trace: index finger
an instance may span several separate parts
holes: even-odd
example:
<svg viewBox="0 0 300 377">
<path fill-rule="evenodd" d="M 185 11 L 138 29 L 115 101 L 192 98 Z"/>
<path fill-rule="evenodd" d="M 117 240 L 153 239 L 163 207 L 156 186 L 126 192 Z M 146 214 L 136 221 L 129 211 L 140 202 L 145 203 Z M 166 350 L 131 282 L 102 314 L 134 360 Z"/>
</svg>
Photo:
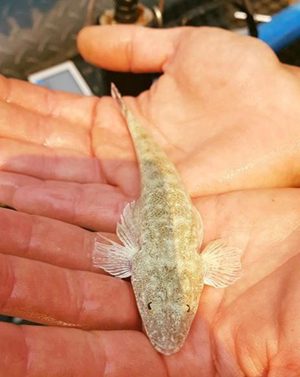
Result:
<svg viewBox="0 0 300 377">
<path fill-rule="evenodd" d="M 16 79 L 8 79 L 0 75 L 0 104 L 5 102 L 16 106 L 11 106 L 12 109 L 16 109 L 20 112 L 23 108 L 31 112 L 42 116 L 51 117 L 60 121 L 65 121 L 69 123 L 75 128 L 91 129 L 93 118 L 94 117 L 98 101 L 97 97 L 90 97 L 59 91 L 50 90 L 46 88 Z"/>
</svg>

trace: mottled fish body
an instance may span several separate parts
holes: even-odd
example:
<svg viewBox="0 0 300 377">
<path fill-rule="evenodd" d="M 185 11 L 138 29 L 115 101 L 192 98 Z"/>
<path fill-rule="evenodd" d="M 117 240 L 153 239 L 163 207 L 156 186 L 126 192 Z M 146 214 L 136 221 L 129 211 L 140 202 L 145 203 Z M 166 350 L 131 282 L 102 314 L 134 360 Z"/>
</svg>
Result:
<svg viewBox="0 0 300 377">
<path fill-rule="evenodd" d="M 141 181 L 141 194 L 138 200 L 127 205 L 117 226 L 117 234 L 124 246 L 111 242 L 104 242 L 103 237 L 99 236 L 96 241 L 93 259 L 94 264 L 115 276 L 123 278 L 130 276 L 138 307 L 147 334 L 154 347 L 160 352 L 167 355 L 177 352 L 184 343 L 197 310 L 203 285 L 208 284 L 218 287 L 224 287 L 232 283 L 238 278 L 240 270 L 240 249 L 228 247 L 222 240 L 213 241 L 200 254 L 199 250 L 203 237 L 203 228 L 200 215 L 194 207 L 174 165 L 154 140 L 140 124 L 124 103 L 116 88 L 112 85 L 112 95 L 117 99 L 124 113 L 134 145 L 139 164 Z"/>
</svg>

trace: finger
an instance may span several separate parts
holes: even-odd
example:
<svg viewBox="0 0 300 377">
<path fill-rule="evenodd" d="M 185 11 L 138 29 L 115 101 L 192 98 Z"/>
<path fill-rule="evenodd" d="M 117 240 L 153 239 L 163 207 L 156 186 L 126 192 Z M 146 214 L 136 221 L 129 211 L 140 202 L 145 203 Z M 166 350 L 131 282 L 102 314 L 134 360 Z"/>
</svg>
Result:
<svg viewBox="0 0 300 377">
<path fill-rule="evenodd" d="M 66 122 L 62 122 L 61 119 L 36 114 L 35 112 L 22 109 L 20 106 L 0 102 L 0 151 L 0 165 L 2 170 L 18 172 L 43 178 L 49 178 L 58 179 L 62 178 L 79 181 L 89 179 L 87 175 L 91 175 L 91 181 L 98 181 L 101 176 L 101 171 L 98 160 L 94 158 L 87 157 L 90 153 L 90 139 L 88 131 L 81 128 L 74 128 L 73 124 Z M 19 127 L 12 127 L 15 123 Z"/>
<path fill-rule="evenodd" d="M 56 377 L 61 376 L 84 377 L 141 377 L 166 377 L 167 373 L 162 358 L 153 349 L 146 338 L 142 333 L 134 331 L 115 331 L 95 332 L 91 333 L 76 329 L 70 329 L 24 326 L 0 323 L 0 355 L 0 375 L 18 377 L 35 377 L 39 376 Z"/>
<path fill-rule="evenodd" d="M 19 106 L 0 101 L 0 138 L 8 138 L 44 146 L 53 149 L 59 148 L 64 149 L 69 149 L 87 155 L 90 153 L 89 130 L 79 127 L 75 127 L 72 123 L 65 121 L 59 118 L 42 115 L 30 110 L 26 110 Z M 18 125 L 16 127 L 11 125 Z"/>
<path fill-rule="evenodd" d="M 71 123 L 74 128 L 83 128 L 87 129 L 91 128 L 93 116 L 98 102 L 98 99 L 94 97 L 86 97 L 68 93 L 49 90 L 45 88 L 22 81 L 13 79 L 8 79 L 0 75 L 0 101 L 2 98 L 2 103 L 5 103 L 19 106 L 21 111 L 22 108 L 46 117 L 50 117 Z"/>
<path fill-rule="evenodd" d="M 104 98 L 98 104 L 95 116 L 93 129 L 91 130 L 92 142 L 90 146 L 90 134 L 84 129 L 73 129 L 70 123 L 63 124 L 60 120 L 41 116 L 31 112 L 17 111 L 10 105 L 0 105 L 0 168 L 5 171 L 30 175 L 39 178 L 83 182 L 103 182 L 107 181 L 112 184 L 120 186 L 122 190 L 130 195 L 136 194 L 138 187 L 138 171 L 135 160 L 134 150 L 125 124 L 120 114 L 116 109 L 111 99 Z M 17 116 L 18 127 L 10 127 L 15 121 Z M 98 157 L 89 157 L 90 154 Z"/>
<path fill-rule="evenodd" d="M 10 172 L 23 174 L 44 179 L 48 179 L 81 182 L 104 182 L 105 180 L 99 160 L 96 158 L 88 157 L 75 151 L 63 149 L 52 150 L 45 146 L 31 144 L 25 143 L 10 139 L 0 139 L 0 170 Z"/>
<path fill-rule="evenodd" d="M 43 216 L 60 220 L 87 228 L 93 230 L 110 231 L 114 231 L 118 220 L 125 204 L 133 200 L 116 187 L 106 184 L 82 184 L 69 182 L 43 181 L 36 179 L 15 174 L 0 172 L 0 203 L 3 203 L 15 209 L 26 213 Z"/>
<path fill-rule="evenodd" d="M 40 262 L 18 257 L 0 254 L 0 310 L 2 314 L 19 317 L 39 323 L 87 328 L 92 329 L 134 329 L 139 328 L 140 324 L 134 297 L 130 284 L 125 281 L 100 274 L 65 269 Z"/>
<path fill-rule="evenodd" d="M 179 40 L 185 29 L 179 28 L 160 30 L 136 26 L 115 25 L 111 26 L 92 26 L 84 28 L 78 35 L 78 46 L 81 53 L 85 59 L 94 64 L 112 70 L 121 71 L 144 72 L 157 72 L 162 71 L 165 63 L 174 53 Z M 155 46 L 155 54 L 153 54 L 153 46 Z"/>
<path fill-rule="evenodd" d="M 94 246 L 95 238 L 95 233 L 90 232 L 78 227 L 63 222 L 41 217 L 30 215 L 15 211 L 0 208 L 0 253 L 12 255 L 37 260 L 58 266 L 85 271 L 89 271 L 93 270 L 91 260 L 91 254 Z"/>
</svg>

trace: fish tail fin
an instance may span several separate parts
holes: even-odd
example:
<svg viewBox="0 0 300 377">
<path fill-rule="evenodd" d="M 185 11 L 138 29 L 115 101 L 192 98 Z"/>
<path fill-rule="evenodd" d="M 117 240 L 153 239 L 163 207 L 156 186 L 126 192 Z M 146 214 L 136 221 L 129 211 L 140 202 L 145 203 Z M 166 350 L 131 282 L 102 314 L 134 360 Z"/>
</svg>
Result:
<svg viewBox="0 0 300 377">
<path fill-rule="evenodd" d="M 120 107 L 122 111 L 125 116 L 127 115 L 128 109 L 124 101 L 120 92 L 114 83 L 112 81 L 111 86 L 111 94 L 112 98 L 114 98 Z"/>
<path fill-rule="evenodd" d="M 157 155 L 157 145 L 153 146 L 153 142 L 151 137 L 145 129 L 136 118 L 129 107 L 128 108 L 115 84 L 111 83 L 111 94 L 112 98 L 116 100 L 123 115 L 127 124 L 128 129 L 134 143 L 136 152 L 139 157 L 137 158 L 144 158 L 140 153 L 145 146 L 149 150 L 149 141 L 151 144 L 150 150 L 154 148 L 153 154 Z"/>
</svg>

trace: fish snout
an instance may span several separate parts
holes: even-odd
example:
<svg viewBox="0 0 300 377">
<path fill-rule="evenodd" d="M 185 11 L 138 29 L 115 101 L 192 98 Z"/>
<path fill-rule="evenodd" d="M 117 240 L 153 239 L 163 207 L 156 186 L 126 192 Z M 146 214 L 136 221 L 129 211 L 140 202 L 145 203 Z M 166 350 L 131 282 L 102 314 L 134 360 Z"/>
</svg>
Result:
<svg viewBox="0 0 300 377">
<path fill-rule="evenodd" d="M 165 355 L 170 355 L 175 353 L 179 351 L 183 344 L 185 339 L 185 337 L 176 336 L 176 335 L 171 336 L 173 335 L 165 337 L 161 337 L 160 339 L 151 339 L 151 342 L 156 350 Z"/>
</svg>

